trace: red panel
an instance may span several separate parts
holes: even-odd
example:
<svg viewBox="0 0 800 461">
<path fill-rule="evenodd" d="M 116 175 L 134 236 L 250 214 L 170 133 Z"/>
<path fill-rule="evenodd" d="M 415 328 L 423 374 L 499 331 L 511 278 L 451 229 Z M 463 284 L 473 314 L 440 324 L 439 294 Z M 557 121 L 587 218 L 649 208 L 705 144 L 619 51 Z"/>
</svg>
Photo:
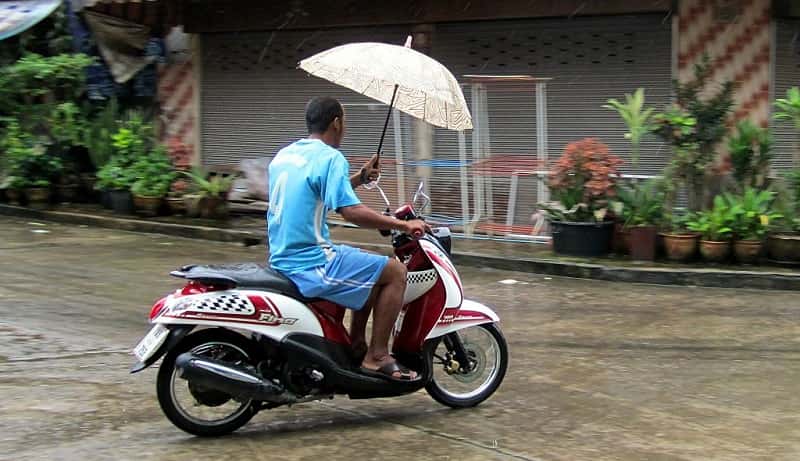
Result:
<svg viewBox="0 0 800 461">
<path fill-rule="evenodd" d="M 166 300 L 166 298 L 162 298 L 156 302 L 152 307 L 149 316 L 149 320 L 153 320 L 159 316 L 163 310 Z"/>
<path fill-rule="evenodd" d="M 398 352 L 416 353 L 420 351 L 427 335 L 431 331 L 438 321 L 444 308 L 446 297 L 445 288 L 440 278 L 433 287 L 425 295 L 410 303 L 406 312 L 402 328 L 395 340 L 393 349 Z"/>
<path fill-rule="evenodd" d="M 334 342 L 346 345 L 351 345 L 351 340 L 347 331 L 343 324 L 343 321 L 346 309 L 343 307 L 328 301 L 321 301 L 309 304 L 309 306 L 318 319 L 322 327 L 325 338 Z"/>
</svg>

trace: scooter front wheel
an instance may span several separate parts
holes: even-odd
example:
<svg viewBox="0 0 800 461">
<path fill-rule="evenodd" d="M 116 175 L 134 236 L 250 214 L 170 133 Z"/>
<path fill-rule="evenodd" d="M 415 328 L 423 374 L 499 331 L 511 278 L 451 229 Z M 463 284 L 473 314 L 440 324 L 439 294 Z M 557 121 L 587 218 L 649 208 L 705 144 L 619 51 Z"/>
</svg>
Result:
<svg viewBox="0 0 800 461">
<path fill-rule="evenodd" d="M 508 365 L 508 349 L 506 341 L 496 324 L 483 324 L 451 333 L 440 339 L 428 342 L 425 347 L 425 357 L 432 372 L 431 379 L 426 386 L 426 391 L 439 403 L 455 408 L 473 407 L 488 399 L 498 388 L 504 378 Z"/>
</svg>

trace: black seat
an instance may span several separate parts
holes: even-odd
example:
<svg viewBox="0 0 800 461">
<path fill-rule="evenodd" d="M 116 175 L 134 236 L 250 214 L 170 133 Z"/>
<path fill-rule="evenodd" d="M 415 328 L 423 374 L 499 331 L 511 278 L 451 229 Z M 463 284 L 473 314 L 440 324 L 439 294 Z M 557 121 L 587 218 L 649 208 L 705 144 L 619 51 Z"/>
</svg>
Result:
<svg viewBox="0 0 800 461">
<path fill-rule="evenodd" d="M 301 300 L 306 300 L 292 281 L 280 273 L 267 266 L 251 263 L 237 263 L 235 264 L 195 265 L 185 266 L 179 270 L 170 273 L 174 276 L 209 284 L 233 285 L 245 289 L 260 289 L 280 293 Z"/>
</svg>

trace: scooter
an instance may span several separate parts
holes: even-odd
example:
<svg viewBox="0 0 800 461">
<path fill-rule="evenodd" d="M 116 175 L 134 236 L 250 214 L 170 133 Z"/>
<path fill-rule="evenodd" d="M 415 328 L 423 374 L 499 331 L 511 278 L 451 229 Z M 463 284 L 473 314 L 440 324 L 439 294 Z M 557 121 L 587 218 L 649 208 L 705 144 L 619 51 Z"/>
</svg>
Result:
<svg viewBox="0 0 800 461">
<path fill-rule="evenodd" d="M 450 258 L 452 242 L 449 229 L 444 226 L 424 235 L 412 236 L 394 231 L 382 235 L 391 235 L 395 256 L 407 266 L 408 276 L 403 308 L 393 331 L 392 353 L 401 363 L 418 372 L 421 378 L 413 381 L 388 380 L 360 373 L 361 357 L 351 347 L 351 340 L 343 322 L 346 308 L 324 300 L 304 298 L 289 279 L 266 266 L 254 264 L 188 265 L 170 273 L 188 282 L 182 288 L 156 302 L 148 316 L 153 327 L 132 351 L 138 361 L 130 372 L 137 373 L 163 358 L 157 374 L 157 397 L 164 414 L 177 427 L 196 436 L 222 436 L 243 427 L 259 410 L 330 398 L 340 393 L 355 399 L 390 397 L 412 393 L 423 388 L 439 403 L 455 408 L 473 407 L 490 397 L 499 388 L 508 367 L 508 346 L 498 326 L 499 317 L 490 307 L 464 298 L 462 282 Z M 412 201 L 393 212 L 395 218 L 407 220 L 419 218 L 414 207 L 421 196 L 429 201 L 421 183 Z M 377 187 L 388 207 L 386 195 Z"/>
</svg>

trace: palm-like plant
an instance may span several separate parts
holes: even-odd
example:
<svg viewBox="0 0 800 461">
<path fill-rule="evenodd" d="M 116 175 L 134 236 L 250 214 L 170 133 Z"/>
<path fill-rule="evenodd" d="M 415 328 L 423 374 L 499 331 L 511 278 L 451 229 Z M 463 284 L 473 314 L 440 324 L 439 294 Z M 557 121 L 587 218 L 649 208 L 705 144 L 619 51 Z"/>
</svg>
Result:
<svg viewBox="0 0 800 461">
<path fill-rule="evenodd" d="M 202 196 L 213 197 L 219 197 L 223 196 L 230 190 L 234 180 L 234 176 L 229 176 L 225 177 L 221 175 L 216 175 L 209 177 L 209 174 L 201 169 L 196 168 L 191 171 L 186 171 L 182 173 L 192 179 L 199 192 Z"/>
<path fill-rule="evenodd" d="M 628 128 L 628 132 L 623 136 L 631 141 L 632 149 L 632 162 L 635 168 L 638 166 L 640 154 L 640 143 L 643 136 L 654 129 L 651 117 L 653 110 L 652 108 L 644 108 L 645 99 L 644 88 L 639 88 L 632 94 L 626 94 L 624 104 L 616 99 L 610 99 L 602 107 L 614 110 L 620 115 Z"/>
<path fill-rule="evenodd" d="M 796 87 L 792 87 L 787 91 L 786 98 L 780 98 L 776 100 L 774 104 L 777 109 L 773 116 L 776 120 L 789 120 L 793 123 L 796 130 L 800 133 L 800 88 Z M 800 148 L 796 148 L 793 159 L 793 165 L 796 169 L 800 167 Z"/>
</svg>

